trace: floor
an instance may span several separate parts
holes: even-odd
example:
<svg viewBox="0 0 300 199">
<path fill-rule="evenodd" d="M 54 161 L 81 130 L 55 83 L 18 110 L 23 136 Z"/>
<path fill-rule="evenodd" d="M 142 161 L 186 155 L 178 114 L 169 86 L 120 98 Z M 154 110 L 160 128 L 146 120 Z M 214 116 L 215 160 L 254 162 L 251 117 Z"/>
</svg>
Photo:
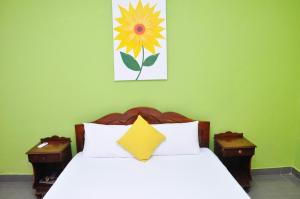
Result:
<svg viewBox="0 0 300 199">
<path fill-rule="evenodd" d="M 300 199 L 300 179 L 292 175 L 257 175 L 253 177 L 252 186 L 249 192 L 250 197 L 253 199 Z M 0 181 L 0 199 L 35 199 L 33 189 L 32 191 L 31 181 L 10 181 L 6 182 Z"/>
<path fill-rule="evenodd" d="M 251 188 L 249 192 L 250 197 L 253 199 L 300 199 L 300 179 L 295 177 L 295 176 L 291 174 L 289 175 L 257 175 L 253 176 L 253 180 L 251 184 Z"/>
</svg>

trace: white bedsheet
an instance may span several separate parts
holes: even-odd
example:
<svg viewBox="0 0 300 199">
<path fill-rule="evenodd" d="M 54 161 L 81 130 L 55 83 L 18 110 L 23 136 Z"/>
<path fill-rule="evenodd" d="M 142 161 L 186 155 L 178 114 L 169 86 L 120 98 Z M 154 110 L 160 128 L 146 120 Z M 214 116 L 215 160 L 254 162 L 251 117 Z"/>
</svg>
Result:
<svg viewBox="0 0 300 199">
<path fill-rule="evenodd" d="M 86 158 L 80 152 L 75 156 L 43 199 L 64 199 L 68 198 L 73 199 L 202 199 L 218 199 L 222 198 L 235 199 L 249 199 L 249 197 L 218 159 L 209 149 L 201 148 L 198 155 L 155 156 L 146 162 L 140 162 L 132 158 Z"/>
</svg>

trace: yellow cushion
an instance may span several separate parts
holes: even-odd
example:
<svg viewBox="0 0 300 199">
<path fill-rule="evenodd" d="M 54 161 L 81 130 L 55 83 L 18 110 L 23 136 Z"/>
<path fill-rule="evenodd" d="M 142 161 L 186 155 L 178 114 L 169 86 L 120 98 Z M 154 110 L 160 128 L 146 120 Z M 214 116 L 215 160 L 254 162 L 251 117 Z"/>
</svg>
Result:
<svg viewBox="0 0 300 199">
<path fill-rule="evenodd" d="M 144 160 L 148 160 L 152 155 L 154 151 L 160 144 L 162 142 L 166 139 L 165 136 L 158 131 L 150 125 L 140 116 L 139 115 L 136 121 L 135 121 L 131 127 L 117 142 L 126 150 L 133 155 L 136 159 L 144 161 Z"/>
</svg>

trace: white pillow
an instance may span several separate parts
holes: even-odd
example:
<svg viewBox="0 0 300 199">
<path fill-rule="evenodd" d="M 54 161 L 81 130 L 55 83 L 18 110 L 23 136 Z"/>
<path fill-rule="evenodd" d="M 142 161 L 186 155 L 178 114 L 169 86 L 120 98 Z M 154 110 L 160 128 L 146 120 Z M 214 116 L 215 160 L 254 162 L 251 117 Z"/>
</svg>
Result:
<svg viewBox="0 0 300 199">
<path fill-rule="evenodd" d="M 198 134 L 198 121 L 194 121 L 196 122 L 180 123 L 176 123 L 156 124 L 152 124 L 153 127 L 166 136 L 166 141 L 164 142 L 155 150 L 153 155 L 173 155 L 194 154 L 198 154 L 200 149 L 199 145 Z"/>
<path fill-rule="evenodd" d="M 84 123 L 85 135 L 85 140 L 84 144 L 83 155 L 87 157 L 132 157 L 132 155 L 125 150 L 120 146 L 118 145 L 117 140 L 125 134 L 130 127 L 132 125 L 107 125 L 88 123 Z"/>
</svg>

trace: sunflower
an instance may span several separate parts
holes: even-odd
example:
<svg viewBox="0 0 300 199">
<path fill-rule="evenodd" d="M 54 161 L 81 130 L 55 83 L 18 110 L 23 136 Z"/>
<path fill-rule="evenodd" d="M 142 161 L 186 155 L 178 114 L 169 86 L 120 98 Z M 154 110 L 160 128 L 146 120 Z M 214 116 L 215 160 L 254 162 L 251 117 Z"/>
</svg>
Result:
<svg viewBox="0 0 300 199">
<path fill-rule="evenodd" d="M 157 39 L 164 39 L 164 36 L 160 33 L 165 29 L 159 25 L 165 20 L 160 17 L 160 11 L 155 11 L 156 5 L 150 6 L 149 3 L 143 6 L 141 0 L 139 1 L 135 9 L 130 2 L 129 9 L 119 6 L 121 17 L 117 18 L 116 19 L 119 24 L 114 30 L 118 32 L 118 34 L 115 38 L 115 40 L 120 40 L 117 50 L 121 49 L 126 47 L 126 54 L 133 50 L 134 57 L 137 57 L 141 51 L 142 47 L 146 49 L 153 54 L 155 53 L 155 47 L 161 47 Z"/>
</svg>

